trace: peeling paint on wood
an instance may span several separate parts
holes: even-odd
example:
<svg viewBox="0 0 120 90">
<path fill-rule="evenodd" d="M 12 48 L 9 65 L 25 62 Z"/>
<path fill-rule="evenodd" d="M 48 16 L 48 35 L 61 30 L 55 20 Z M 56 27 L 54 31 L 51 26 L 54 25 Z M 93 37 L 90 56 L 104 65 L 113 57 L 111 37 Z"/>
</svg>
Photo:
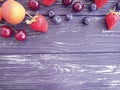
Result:
<svg viewBox="0 0 120 90">
<path fill-rule="evenodd" d="M 61 4 L 61 0 L 57 0 L 53 6 L 49 7 L 41 6 L 40 13 L 44 14 L 46 18 L 49 22 L 49 31 L 46 33 L 42 33 L 36 32 L 30 29 L 28 25 L 25 25 L 25 21 L 19 25 L 15 25 L 17 29 L 21 28 L 25 29 L 28 34 L 27 40 L 23 42 L 19 42 L 14 39 L 14 37 L 7 39 L 0 38 L 0 90 L 120 90 L 120 39 L 120 29 L 119 31 L 120 21 L 117 25 L 112 31 L 107 31 L 105 23 L 105 14 L 111 9 L 112 9 L 118 0 L 110 0 L 102 9 L 95 12 L 89 12 L 88 7 L 91 2 L 93 1 L 89 0 L 84 0 L 85 4 L 85 8 L 82 12 L 78 13 L 73 13 L 71 7 L 66 8 Z M 46 15 L 48 9 L 55 10 L 56 14 L 62 17 L 63 21 L 61 25 L 54 25 L 51 21 Z M 36 12 L 30 10 L 27 4 L 28 0 L 16 0 L 23 4 L 27 11 L 32 15 L 36 13 Z M 82 18 L 87 16 L 91 18 L 91 24 L 87 26 L 81 25 Z M 64 21 L 65 14 L 72 12 L 74 16 L 73 20 L 69 22 Z M 26 16 L 26 19 L 30 18 Z M 5 24 L 4 20 L 2 23 Z"/>
<path fill-rule="evenodd" d="M 120 72 L 120 65 L 119 61 L 120 55 L 119 53 L 109 53 L 93 54 L 89 53 L 91 54 L 33 54 L 19 55 L 13 54 L 15 55 L 0 55 L 0 82 L 0 88 L 4 90 L 10 89 L 11 90 L 16 89 L 16 90 L 20 89 L 24 90 L 28 89 L 33 90 L 97 90 L 95 89 L 102 90 L 119 90 L 120 88 L 120 76 L 119 78 Z"/>
</svg>

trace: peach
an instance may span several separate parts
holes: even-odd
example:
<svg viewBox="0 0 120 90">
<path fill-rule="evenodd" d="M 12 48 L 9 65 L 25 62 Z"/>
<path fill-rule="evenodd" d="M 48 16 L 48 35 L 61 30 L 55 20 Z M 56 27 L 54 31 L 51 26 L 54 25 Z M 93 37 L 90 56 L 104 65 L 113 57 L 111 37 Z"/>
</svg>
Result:
<svg viewBox="0 0 120 90">
<path fill-rule="evenodd" d="M 14 0 L 7 0 L 7 2 L 6 0 L 2 6 L 2 15 L 5 20 L 9 23 L 13 25 L 21 23 L 25 17 L 25 12 L 26 14 L 25 8 L 18 2 Z"/>
<path fill-rule="evenodd" d="M 0 6 L 0 22 L 2 19 L 2 8 Z"/>
</svg>

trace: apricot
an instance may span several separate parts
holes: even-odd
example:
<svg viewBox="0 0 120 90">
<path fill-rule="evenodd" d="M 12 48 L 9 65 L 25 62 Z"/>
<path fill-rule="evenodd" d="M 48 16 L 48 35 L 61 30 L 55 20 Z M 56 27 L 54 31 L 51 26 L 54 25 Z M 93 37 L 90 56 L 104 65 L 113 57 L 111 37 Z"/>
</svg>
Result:
<svg viewBox="0 0 120 90">
<path fill-rule="evenodd" d="M 7 0 L 7 2 L 6 0 L 2 6 L 2 15 L 5 20 L 9 23 L 13 25 L 21 23 L 25 17 L 26 12 L 24 7 L 18 2 L 14 0 Z"/>
<path fill-rule="evenodd" d="M 2 8 L 0 6 L 0 22 L 2 19 Z"/>
</svg>

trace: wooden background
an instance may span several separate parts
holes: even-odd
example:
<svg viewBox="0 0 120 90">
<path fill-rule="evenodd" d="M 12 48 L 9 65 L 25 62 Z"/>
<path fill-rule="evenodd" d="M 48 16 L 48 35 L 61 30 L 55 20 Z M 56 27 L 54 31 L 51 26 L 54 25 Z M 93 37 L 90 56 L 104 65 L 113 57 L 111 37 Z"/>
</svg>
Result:
<svg viewBox="0 0 120 90">
<path fill-rule="evenodd" d="M 92 0 L 83 0 L 85 4 L 85 7 L 83 11 L 79 13 L 74 13 L 70 7 L 66 8 L 61 4 L 61 0 L 57 0 L 55 4 L 49 7 L 44 7 L 46 6 L 41 5 L 40 13 L 44 14 L 49 22 L 49 32 L 45 33 L 36 32 L 30 29 L 28 25 L 25 24 L 25 21 L 18 25 L 14 26 L 15 28 L 20 29 L 25 29 L 28 35 L 27 40 L 23 42 L 19 42 L 14 39 L 14 35 L 11 39 L 6 39 L 0 38 L 0 90 L 120 90 L 120 21 L 112 31 L 108 31 L 105 24 L 105 16 L 108 11 L 113 8 L 118 1 L 119 0 L 111 0 L 100 10 L 91 13 L 88 9 L 90 3 L 92 3 Z M 46 16 L 47 10 L 54 10 L 57 15 L 61 15 L 63 21 L 61 25 L 54 25 L 51 20 L 51 19 Z M 28 0 L 17 0 L 22 4 L 31 15 L 35 15 L 35 11 L 31 11 L 28 7 Z M 87 27 L 80 23 L 85 16 L 91 17 L 91 23 Z M 65 15 L 70 13 L 71 13 L 75 16 L 70 22 L 64 21 Z M 7 24 L 4 21 L 0 24 Z M 26 15 L 26 19 L 30 19 Z"/>
</svg>

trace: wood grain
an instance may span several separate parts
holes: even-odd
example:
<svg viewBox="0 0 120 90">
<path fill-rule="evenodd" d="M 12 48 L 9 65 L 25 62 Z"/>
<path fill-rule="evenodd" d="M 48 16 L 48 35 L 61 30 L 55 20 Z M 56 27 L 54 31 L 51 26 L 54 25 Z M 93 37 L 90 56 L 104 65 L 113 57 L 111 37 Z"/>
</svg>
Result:
<svg viewBox="0 0 120 90">
<path fill-rule="evenodd" d="M 22 23 L 18 25 L 14 26 L 14 28 L 21 29 L 25 29 L 27 32 L 28 36 L 26 41 L 24 42 L 19 42 L 15 40 L 14 36 L 14 34 L 12 38 L 8 39 L 6 39 L 0 38 L 0 53 L 62 53 L 89 52 L 120 52 L 120 44 L 119 39 L 120 35 L 119 25 L 120 27 L 120 21 L 117 25 L 112 31 L 108 31 L 105 24 L 105 14 L 116 4 L 117 0 L 110 0 L 102 9 L 95 12 L 89 12 L 88 8 L 86 7 L 85 8 L 82 12 L 78 13 L 73 13 L 74 14 L 74 18 L 72 21 L 68 22 L 67 22 L 64 20 L 65 16 L 63 16 L 67 13 L 72 13 L 72 12 L 71 7 L 66 8 L 62 5 L 60 0 L 58 0 L 53 6 L 49 7 L 41 6 L 40 12 L 45 15 L 48 9 L 50 9 L 55 10 L 56 14 L 61 15 L 63 21 L 61 25 L 54 25 L 50 18 L 46 17 L 49 22 L 49 31 L 46 33 L 44 33 L 36 32 L 30 29 L 28 25 L 25 24 L 25 21 Z M 84 17 L 86 17 L 87 16 L 91 18 L 91 24 L 87 26 L 82 25 L 81 22 Z M 30 10 L 27 5 L 28 1 L 26 0 L 16 0 L 23 4 L 29 13 L 34 14 L 35 12 Z M 92 2 L 84 1 L 86 6 L 87 6 Z M 6 24 L 3 20 L 2 24 Z M 28 19 L 27 15 L 25 20 Z"/>
<path fill-rule="evenodd" d="M 120 57 L 120 53 L 109 53 L 93 54 L 90 53 L 86 54 L 29 54 L 21 55 L 17 54 L 11 55 L 0 55 L 0 90 L 97 90 L 119 90 L 120 88 L 120 61 L 119 63 Z"/>
<path fill-rule="evenodd" d="M 22 42 L 19 42 L 14 39 L 14 37 L 13 37 L 10 39 L 6 39 L 0 38 L 0 53 L 62 53 L 87 52 L 119 52 L 120 50 L 120 44 L 119 40 L 120 34 L 120 30 L 118 29 L 120 25 L 119 25 L 120 23 L 118 23 L 116 27 L 111 31 L 108 31 L 106 28 L 104 17 L 97 17 L 89 16 L 91 19 L 91 24 L 87 26 L 85 26 L 80 23 L 83 20 L 81 19 L 85 16 L 75 16 L 73 20 L 70 22 L 62 21 L 64 22 L 60 25 L 53 25 L 52 22 L 49 23 L 50 27 L 49 26 L 49 30 L 47 33 L 43 33 L 35 32 L 27 27 L 26 32 L 27 31 L 28 32 L 28 36 L 26 41 Z M 22 24 L 23 30 L 24 28 L 25 30 L 26 26 L 25 24 Z M 21 28 L 19 26 L 19 24 L 17 28 Z M 64 20 L 64 15 L 63 18 Z"/>
<path fill-rule="evenodd" d="M 89 5 L 94 1 L 90 0 L 83 0 L 85 4 L 85 8 L 82 12 L 78 13 L 74 13 L 71 8 L 71 6 L 66 8 L 61 4 L 61 0 L 57 0 L 55 4 L 49 7 L 42 5 L 39 11 L 45 16 L 49 23 L 49 32 L 45 33 L 36 32 L 30 29 L 28 25 L 25 24 L 25 20 L 30 18 L 27 15 L 25 19 L 21 24 L 12 27 L 19 29 L 24 29 L 27 33 L 27 40 L 22 42 L 16 41 L 13 34 L 13 37 L 9 39 L 4 39 L 0 37 L 0 90 L 120 90 L 120 41 L 119 43 L 120 35 L 120 21 L 112 31 L 108 31 L 105 24 L 105 16 L 108 11 L 113 8 L 118 1 L 119 0 L 111 0 L 100 10 L 93 12 L 88 11 Z M 61 25 L 54 25 L 52 21 L 46 14 L 48 10 L 55 10 L 56 14 L 61 16 L 63 21 Z M 37 12 L 35 11 L 31 11 L 28 6 L 28 0 L 18 0 L 26 9 L 26 11 L 33 15 Z M 81 22 L 84 17 L 90 17 L 91 21 L 90 25 L 84 26 Z M 68 14 L 71 13 L 75 16 L 69 23 L 64 20 L 66 14 Z M 1 25 L 8 24 L 4 21 L 1 21 Z M 79 1 L 75 0 L 73 1 Z"/>
</svg>

